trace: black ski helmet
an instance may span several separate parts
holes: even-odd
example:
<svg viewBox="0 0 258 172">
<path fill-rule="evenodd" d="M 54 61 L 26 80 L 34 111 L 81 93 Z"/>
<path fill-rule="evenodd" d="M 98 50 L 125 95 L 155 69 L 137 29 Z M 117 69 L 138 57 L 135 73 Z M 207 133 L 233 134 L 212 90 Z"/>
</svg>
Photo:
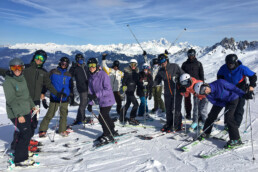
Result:
<svg viewBox="0 0 258 172">
<path fill-rule="evenodd" d="M 191 48 L 191 49 L 188 50 L 187 54 L 188 58 L 190 56 L 194 56 L 195 58 L 196 54 L 196 51 L 195 50 Z"/>
<path fill-rule="evenodd" d="M 158 57 L 158 62 L 161 64 L 165 62 L 166 61 L 168 61 L 168 58 L 166 54 L 160 54 Z"/>
<path fill-rule="evenodd" d="M 32 61 L 34 60 L 37 55 L 39 55 L 43 56 L 45 60 L 44 59 L 44 63 L 47 59 L 47 53 L 43 50 L 38 50 L 34 53 Z"/>
<path fill-rule="evenodd" d="M 77 63 L 80 59 L 84 59 L 83 55 L 79 53 L 77 55 L 76 53 L 75 59 Z"/>
<path fill-rule="evenodd" d="M 89 58 L 87 62 L 87 64 L 89 64 L 94 63 L 98 65 L 98 62 L 96 58 Z"/>
<path fill-rule="evenodd" d="M 118 67 L 119 69 L 120 64 L 121 63 L 117 60 L 116 59 L 113 63 L 113 67 Z"/>
<path fill-rule="evenodd" d="M 19 65 L 24 66 L 24 62 L 19 58 L 15 58 L 13 59 L 9 62 L 9 66 L 14 66 Z"/>
<path fill-rule="evenodd" d="M 158 64 L 159 64 L 159 62 L 158 58 L 154 58 L 152 61 L 153 65 Z"/>
<path fill-rule="evenodd" d="M 238 58 L 236 54 L 230 54 L 226 56 L 225 60 L 226 64 L 236 64 L 238 60 Z"/>
<path fill-rule="evenodd" d="M 61 68 L 61 63 L 64 62 L 68 63 L 67 64 L 67 67 L 65 68 L 69 68 L 68 67 L 70 63 L 70 62 L 69 58 L 65 57 L 62 57 L 59 61 L 59 65 Z"/>
</svg>

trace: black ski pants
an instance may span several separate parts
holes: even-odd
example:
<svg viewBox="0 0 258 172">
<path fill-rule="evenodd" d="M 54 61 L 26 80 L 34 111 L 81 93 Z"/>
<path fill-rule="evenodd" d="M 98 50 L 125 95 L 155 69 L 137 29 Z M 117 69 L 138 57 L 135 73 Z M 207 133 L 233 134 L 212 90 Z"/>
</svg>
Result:
<svg viewBox="0 0 258 172">
<path fill-rule="evenodd" d="M 112 106 L 107 106 L 109 107 L 100 107 L 100 113 L 98 117 L 98 119 L 101 125 L 103 130 L 103 134 L 106 135 L 110 135 L 110 133 L 111 131 L 113 135 L 114 134 L 114 130 L 115 126 L 113 120 L 110 118 L 109 113 L 111 109 Z"/>
<path fill-rule="evenodd" d="M 24 116 L 25 120 L 25 122 L 23 123 L 19 123 L 18 118 L 11 119 L 12 123 L 17 127 L 19 131 L 17 136 L 17 140 L 15 140 L 16 145 L 14 151 L 15 149 L 15 155 L 14 162 L 17 163 L 24 161 L 28 159 L 28 148 L 31 136 L 31 114 L 29 114 Z"/>
<path fill-rule="evenodd" d="M 133 95 L 135 94 L 126 94 L 126 102 L 125 106 L 121 109 L 120 115 L 120 119 L 123 119 L 123 115 L 125 119 L 127 112 L 127 111 L 130 106 L 131 102 L 133 105 L 132 109 L 130 113 L 130 118 L 135 118 L 136 116 L 137 110 L 139 106 L 139 104 L 135 96 Z"/>
<path fill-rule="evenodd" d="M 77 122 L 81 122 L 85 120 L 86 116 L 85 115 L 85 111 L 88 101 L 88 92 L 81 92 L 80 94 L 79 92 L 80 102 L 78 110 L 76 120 Z"/>
<path fill-rule="evenodd" d="M 239 129 L 240 126 L 243 118 L 244 113 L 245 99 L 246 98 L 240 97 L 239 98 L 239 99 L 234 115 L 235 120 Z"/>
<path fill-rule="evenodd" d="M 181 129 L 182 118 L 181 109 L 182 97 L 179 92 L 176 95 L 176 99 L 174 103 L 174 94 L 173 96 L 169 95 L 164 95 L 165 100 L 166 116 L 167 124 L 172 130 L 176 130 Z M 175 120 L 174 123 L 174 129 L 173 126 L 173 115 Z M 174 106 L 175 108 L 175 114 L 173 114 L 174 110 Z"/>
<path fill-rule="evenodd" d="M 114 93 L 113 91 L 114 95 L 116 101 L 117 107 L 116 108 L 117 114 L 120 114 L 122 99 L 121 101 L 121 96 L 119 91 L 114 91 Z"/>
<path fill-rule="evenodd" d="M 234 114 L 238 104 L 238 99 L 235 99 L 234 101 L 228 102 L 225 108 L 225 113 L 226 111 L 228 112 L 224 115 L 225 119 L 226 124 L 227 122 L 229 135 L 230 140 L 236 140 L 240 139 L 240 137 L 238 127 L 234 117 Z M 213 105 L 213 106 L 208 115 L 208 117 L 205 122 L 203 130 L 206 130 L 205 132 L 206 134 L 210 134 L 211 133 L 214 121 L 217 119 L 218 115 L 223 108 L 223 107 Z M 208 128 L 207 131 L 206 128 L 207 128 Z"/>
</svg>

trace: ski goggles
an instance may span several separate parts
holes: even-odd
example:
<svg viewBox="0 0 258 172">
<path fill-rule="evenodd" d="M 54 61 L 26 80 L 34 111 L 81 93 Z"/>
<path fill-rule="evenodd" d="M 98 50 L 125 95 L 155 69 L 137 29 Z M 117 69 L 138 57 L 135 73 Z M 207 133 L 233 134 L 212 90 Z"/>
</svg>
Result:
<svg viewBox="0 0 258 172">
<path fill-rule="evenodd" d="M 143 69 L 150 69 L 150 67 L 148 66 L 143 66 Z"/>
<path fill-rule="evenodd" d="M 167 61 L 166 60 L 165 58 L 162 59 L 158 62 L 161 64 Z"/>
<path fill-rule="evenodd" d="M 45 57 L 41 55 L 36 55 L 34 59 L 39 60 L 43 62 L 45 61 Z"/>
<path fill-rule="evenodd" d="M 63 66 L 67 67 L 68 65 L 68 63 L 63 61 L 62 63 L 61 61 L 61 66 Z"/>
<path fill-rule="evenodd" d="M 195 56 L 195 53 L 193 52 L 191 52 L 186 54 L 189 56 Z"/>
<path fill-rule="evenodd" d="M 228 68 L 231 70 L 235 68 L 236 66 L 236 64 L 234 63 L 227 63 Z"/>
<path fill-rule="evenodd" d="M 130 63 L 131 67 L 136 67 L 137 65 L 137 63 Z"/>
<path fill-rule="evenodd" d="M 13 71 L 17 71 L 15 70 L 21 71 L 25 68 L 24 67 L 23 65 L 13 65 L 15 66 L 10 66 L 10 70 Z"/>
<path fill-rule="evenodd" d="M 179 83 L 183 86 L 189 86 L 190 82 L 190 80 L 188 79 L 186 80 L 184 80 Z"/>
<path fill-rule="evenodd" d="M 205 91 L 208 86 L 206 85 L 202 85 L 200 88 L 199 94 L 201 95 L 205 95 L 206 94 Z"/>
<path fill-rule="evenodd" d="M 96 63 L 92 63 L 88 64 L 89 69 L 91 67 L 95 68 L 97 65 Z"/>
</svg>

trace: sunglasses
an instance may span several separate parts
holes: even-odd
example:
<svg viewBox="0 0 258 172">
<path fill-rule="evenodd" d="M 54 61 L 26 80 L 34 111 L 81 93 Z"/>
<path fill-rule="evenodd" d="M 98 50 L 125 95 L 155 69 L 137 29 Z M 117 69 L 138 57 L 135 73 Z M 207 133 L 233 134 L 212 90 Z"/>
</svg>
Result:
<svg viewBox="0 0 258 172">
<path fill-rule="evenodd" d="M 68 63 L 66 62 L 61 62 L 61 66 L 68 66 Z"/>
<path fill-rule="evenodd" d="M 92 63 L 88 64 L 89 69 L 91 67 L 95 68 L 97 65 L 96 63 Z"/>
<path fill-rule="evenodd" d="M 189 56 L 195 56 L 195 53 L 193 52 L 191 53 L 186 54 Z"/>
<path fill-rule="evenodd" d="M 35 58 L 36 60 L 40 60 L 40 61 L 44 62 L 45 60 L 44 56 L 40 55 L 36 55 Z"/>
<path fill-rule="evenodd" d="M 21 71 L 25 68 L 24 67 L 23 65 L 17 65 L 13 66 L 10 66 L 10 70 L 12 71 L 16 71 L 17 70 Z"/>
</svg>

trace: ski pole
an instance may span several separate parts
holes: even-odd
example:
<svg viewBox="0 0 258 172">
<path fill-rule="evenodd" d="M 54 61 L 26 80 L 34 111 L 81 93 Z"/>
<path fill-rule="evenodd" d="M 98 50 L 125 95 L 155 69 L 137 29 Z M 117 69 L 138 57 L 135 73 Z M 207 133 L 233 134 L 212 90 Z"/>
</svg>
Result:
<svg viewBox="0 0 258 172">
<path fill-rule="evenodd" d="M 143 51 L 144 51 L 141 45 L 133 32 L 130 27 L 128 23 L 127 26 L 129 29 L 131 33 L 139 45 L 142 50 Z"/>
<path fill-rule="evenodd" d="M 248 132 L 247 131 L 247 122 L 248 118 L 247 120 L 248 116 L 247 118 L 248 114 L 248 106 L 251 106 L 249 104 L 249 100 L 247 100 L 246 107 L 246 114 L 245 127 L 244 133 Z"/>
<path fill-rule="evenodd" d="M 186 133 L 186 110 L 184 106 L 183 110 L 184 108 L 184 113 L 183 113 L 185 124 L 185 135 Z M 183 99 L 185 105 L 185 97 L 183 95 Z"/>
<path fill-rule="evenodd" d="M 123 106 L 123 113 L 122 111 L 123 115 L 122 113 L 123 117 L 123 128 L 125 125 L 125 109 L 126 99 L 126 95 L 124 91 L 123 96 L 124 94 L 123 98 L 124 97 L 123 103 L 124 101 Z"/>
<path fill-rule="evenodd" d="M 176 105 L 175 106 L 176 96 L 176 76 L 173 76 L 173 82 L 175 83 L 174 88 L 174 96 L 173 109 L 173 132 L 175 132 L 175 126 L 174 128 L 175 121 L 175 117 L 176 109 L 175 111 Z"/>
<path fill-rule="evenodd" d="M 108 129 L 110 133 L 110 134 L 112 137 L 114 141 L 115 141 L 115 139 L 113 133 L 112 134 L 111 130 L 107 124 L 105 120 L 100 111 L 101 110 L 97 110 L 100 116 L 104 122 L 104 123 Z M 94 101 L 93 100 L 93 105 L 96 105 Z M 93 113 L 95 117 L 97 116 Z M 115 143 L 116 143 L 117 142 L 115 142 Z"/>
<path fill-rule="evenodd" d="M 146 95 L 147 91 L 146 90 L 146 84 L 144 87 L 144 129 L 146 129 L 146 109 L 147 103 L 146 100 L 147 102 Z"/>
<path fill-rule="evenodd" d="M 252 134 L 252 123 L 250 111 L 250 103 L 249 105 L 249 113 L 250 125 L 251 137 L 252 151 L 252 156 L 253 156 L 252 160 L 254 161 L 255 160 L 254 153 L 253 139 Z M 249 100 L 246 101 L 249 103 Z"/>
<path fill-rule="evenodd" d="M 178 36 L 170 46 L 167 50 L 168 52 L 169 50 L 172 46 L 172 44 L 173 46 L 176 42 L 187 29 L 185 27 L 184 30 L 182 30 Z"/>
</svg>

